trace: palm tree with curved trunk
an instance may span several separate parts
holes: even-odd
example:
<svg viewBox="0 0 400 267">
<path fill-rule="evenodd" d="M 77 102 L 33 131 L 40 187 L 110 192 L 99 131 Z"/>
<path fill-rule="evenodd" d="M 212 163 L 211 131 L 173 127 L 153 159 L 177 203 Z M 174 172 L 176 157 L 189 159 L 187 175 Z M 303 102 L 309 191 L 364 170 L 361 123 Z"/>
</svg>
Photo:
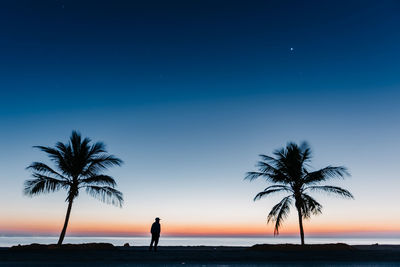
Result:
<svg viewBox="0 0 400 267">
<path fill-rule="evenodd" d="M 272 208 L 267 217 L 267 223 L 271 222 L 275 222 L 274 235 L 278 235 L 282 222 L 286 219 L 293 204 L 297 210 L 298 216 L 301 244 L 304 245 L 304 238 L 303 219 L 307 219 L 314 215 L 322 213 L 322 205 L 315 200 L 309 193 L 313 191 L 318 191 L 338 195 L 345 198 L 354 198 L 350 192 L 340 187 L 319 184 L 333 178 L 343 178 L 350 175 L 345 167 L 341 166 L 337 167 L 329 166 L 316 171 L 310 171 L 311 151 L 308 143 L 304 142 L 299 146 L 294 143 L 288 143 L 286 147 L 277 150 L 273 153 L 275 157 L 264 155 L 260 155 L 261 159 L 257 164 L 258 171 L 252 172 L 248 172 L 245 179 L 252 181 L 258 178 L 264 178 L 267 182 L 274 183 L 255 196 L 254 201 L 275 193 L 287 193 L 287 195 L 277 204 Z"/>
<path fill-rule="evenodd" d="M 91 140 L 87 138 L 82 139 L 81 135 L 77 132 L 73 131 L 68 143 L 57 142 L 55 147 L 35 146 L 35 147 L 46 153 L 54 164 L 57 170 L 56 170 L 41 162 L 34 162 L 26 168 L 31 170 L 33 178 L 25 181 L 24 186 L 24 194 L 31 196 L 53 192 L 63 189 L 67 191 L 67 198 L 68 206 L 64 223 L 57 245 L 61 245 L 64 239 L 68 224 L 73 203 L 78 196 L 81 189 L 85 189 L 86 193 L 106 203 L 121 207 L 123 203 L 123 194 L 119 191 L 115 189 L 116 185 L 115 179 L 107 175 L 101 174 L 101 172 L 112 166 L 118 166 L 122 164 L 122 160 L 112 155 L 106 154 L 105 145 L 101 142 L 97 142 L 91 145 Z"/>
</svg>

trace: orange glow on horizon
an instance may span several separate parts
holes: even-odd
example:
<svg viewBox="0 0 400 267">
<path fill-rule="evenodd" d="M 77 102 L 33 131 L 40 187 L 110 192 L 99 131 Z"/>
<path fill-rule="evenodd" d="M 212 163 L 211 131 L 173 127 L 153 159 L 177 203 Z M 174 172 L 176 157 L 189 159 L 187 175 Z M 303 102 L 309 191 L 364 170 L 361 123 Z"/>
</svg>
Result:
<svg viewBox="0 0 400 267">
<path fill-rule="evenodd" d="M 219 224 L 210 225 L 200 224 L 196 225 L 174 224 L 162 223 L 162 231 L 163 235 L 176 236 L 258 236 L 273 235 L 273 226 L 260 224 L 244 225 L 239 225 L 231 224 L 227 225 Z M 149 234 L 150 225 L 144 224 L 122 224 L 115 223 L 106 225 L 103 223 L 75 223 L 71 222 L 68 228 L 68 233 L 72 235 L 103 236 L 145 236 Z M 305 226 L 305 233 L 311 235 L 331 235 L 340 234 L 349 235 L 353 234 L 384 233 L 400 233 L 400 228 L 397 224 L 380 226 L 366 223 L 362 226 L 355 224 L 338 225 L 336 224 L 328 225 L 326 224 L 317 226 L 310 224 Z M 40 235 L 53 234 L 58 234 L 62 226 L 59 222 L 51 222 L 47 221 L 46 224 L 35 222 L 17 222 L 5 224 L 0 224 L 1 233 L 28 233 Z M 283 226 L 280 232 L 281 236 L 290 235 L 298 235 L 298 225 Z"/>
</svg>

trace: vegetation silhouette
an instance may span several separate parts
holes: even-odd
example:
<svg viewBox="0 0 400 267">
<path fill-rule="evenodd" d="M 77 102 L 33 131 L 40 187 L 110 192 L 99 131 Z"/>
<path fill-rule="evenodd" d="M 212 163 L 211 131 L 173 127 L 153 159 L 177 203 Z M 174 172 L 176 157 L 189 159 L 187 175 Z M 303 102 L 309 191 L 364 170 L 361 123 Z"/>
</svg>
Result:
<svg viewBox="0 0 400 267">
<path fill-rule="evenodd" d="M 303 219 L 309 219 L 313 213 L 315 215 L 322 213 L 322 205 L 308 194 L 312 191 L 319 191 L 336 194 L 346 198 L 354 198 L 350 192 L 337 186 L 323 185 L 318 185 L 332 178 L 343 178 L 350 175 L 345 167 L 341 166 L 338 167 L 328 166 L 319 170 L 310 172 L 311 150 L 308 144 L 304 141 L 300 146 L 291 142 L 284 148 L 279 149 L 273 152 L 275 158 L 267 155 L 260 155 L 261 159 L 257 164 L 258 171 L 252 172 L 248 172 L 245 179 L 252 181 L 258 178 L 263 178 L 268 182 L 275 184 L 269 186 L 255 196 L 254 201 L 258 200 L 273 193 L 280 193 L 285 192 L 290 194 L 282 199 L 279 203 L 274 206 L 268 215 L 267 222 L 275 222 L 274 235 L 278 235 L 281 224 L 287 217 L 293 202 L 297 210 L 298 215 L 301 243 L 304 246 L 304 240 Z"/>
<path fill-rule="evenodd" d="M 55 147 L 35 146 L 35 147 L 46 153 L 53 162 L 58 171 L 41 162 L 34 162 L 26 168 L 31 170 L 34 179 L 25 180 L 24 187 L 24 194 L 31 196 L 53 192 L 63 189 L 68 191 L 66 200 L 68 206 L 64 224 L 58 241 L 58 245 L 62 244 L 67 228 L 72 206 L 74 199 L 78 197 L 80 189 L 85 189 L 88 194 L 106 203 L 121 207 L 123 203 L 123 194 L 119 191 L 115 189 L 116 184 L 115 179 L 107 175 L 102 175 L 101 172 L 112 166 L 118 166 L 122 164 L 122 160 L 112 155 L 106 154 L 105 145 L 101 142 L 97 142 L 91 145 L 91 140 L 87 138 L 82 139 L 81 135 L 77 132 L 73 131 L 68 143 L 57 142 Z"/>
</svg>

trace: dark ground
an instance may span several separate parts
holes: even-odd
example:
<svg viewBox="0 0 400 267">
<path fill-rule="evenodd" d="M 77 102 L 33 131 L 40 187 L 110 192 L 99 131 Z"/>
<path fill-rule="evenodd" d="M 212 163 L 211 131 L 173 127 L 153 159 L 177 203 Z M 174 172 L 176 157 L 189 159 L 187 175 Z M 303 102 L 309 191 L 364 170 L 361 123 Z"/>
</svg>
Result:
<svg viewBox="0 0 400 267">
<path fill-rule="evenodd" d="M 310 249 L 299 251 L 283 249 L 268 249 L 264 251 L 253 251 L 246 247 L 207 247 L 203 246 L 191 247 L 160 247 L 158 252 L 149 252 L 146 247 L 119 247 L 108 250 L 95 250 L 91 249 L 81 250 L 61 250 L 57 249 L 43 250 L 14 250 L 7 248 L 0 248 L 0 266 L 125 266 L 155 265 L 170 266 L 184 265 L 205 266 L 215 265 L 236 266 L 319 266 L 323 265 L 328 266 L 400 266 L 400 245 L 361 245 L 359 246 L 352 246 L 350 250 L 331 250 L 325 251 Z"/>
</svg>

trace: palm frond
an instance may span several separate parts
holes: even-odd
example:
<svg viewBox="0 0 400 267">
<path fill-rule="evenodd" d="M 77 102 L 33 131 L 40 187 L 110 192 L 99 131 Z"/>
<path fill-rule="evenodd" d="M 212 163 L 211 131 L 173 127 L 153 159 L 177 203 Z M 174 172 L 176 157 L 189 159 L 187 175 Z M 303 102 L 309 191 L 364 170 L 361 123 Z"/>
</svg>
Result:
<svg viewBox="0 0 400 267">
<path fill-rule="evenodd" d="M 262 161 L 258 161 L 256 165 L 258 169 L 258 171 L 254 172 L 248 172 L 246 175 L 245 180 L 253 181 L 254 180 L 260 177 L 262 177 L 269 181 L 276 183 L 287 183 L 288 179 L 288 177 L 283 173 L 281 169 L 278 169 L 266 162 Z M 269 156 L 263 155 L 259 155 L 263 157 L 267 157 Z"/>
<path fill-rule="evenodd" d="M 256 166 L 260 172 L 267 173 L 275 174 L 279 172 L 277 169 L 270 164 L 266 162 L 262 161 L 258 161 L 256 165 Z"/>
<path fill-rule="evenodd" d="M 82 179 L 79 181 L 83 184 L 88 185 L 105 185 L 113 187 L 117 186 L 115 181 L 111 176 L 105 175 L 97 175 L 87 178 Z"/>
<path fill-rule="evenodd" d="M 306 164 L 310 161 L 312 156 L 311 149 L 308 143 L 303 141 L 299 148 L 301 152 L 302 156 L 301 162 L 303 163 L 301 164 Z"/>
<path fill-rule="evenodd" d="M 58 162 L 59 159 L 63 157 L 62 156 L 59 151 L 59 150 L 56 149 L 51 147 L 41 146 L 32 146 L 35 148 L 39 149 L 44 152 L 47 153 L 51 160 Z"/>
<path fill-rule="evenodd" d="M 81 175 L 84 177 L 92 176 L 96 175 L 99 171 L 104 170 L 110 167 L 115 166 L 120 166 L 123 162 L 122 160 L 112 155 L 103 155 L 90 159 L 87 160 L 87 164 L 85 168 L 82 171 Z"/>
<path fill-rule="evenodd" d="M 67 180 L 69 179 L 65 177 L 56 171 L 52 169 L 52 168 L 45 164 L 40 162 L 34 162 L 29 166 L 27 168 L 43 174 L 52 174 L 62 179 Z"/>
<path fill-rule="evenodd" d="M 263 161 L 266 161 L 271 163 L 274 164 L 277 162 L 277 159 L 274 159 L 276 158 L 263 154 L 258 155 L 261 157 Z"/>
<path fill-rule="evenodd" d="M 267 188 L 263 190 L 265 191 L 260 192 L 255 196 L 253 200 L 255 201 L 261 199 L 261 198 L 271 194 L 273 193 L 282 192 L 291 192 L 291 191 L 290 187 L 283 185 L 273 185 L 268 187 Z"/>
<path fill-rule="evenodd" d="M 305 184 L 317 183 L 320 182 L 325 181 L 331 178 L 342 178 L 350 175 L 346 168 L 342 166 L 335 167 L 333 166 L 328 166 L 324 168 L 317 171 L 311 172 L 306 174 L 303 179 Z"/>
<path fill-rule="evenodd" d="M 71 135 L 69 144 L 72 149 L 74 155 L 75 155 L 79 154 L 81 146 L 81 134 L 75 130 L 73 130 Z M 87 139 L 86 138 L 86 143 L 87 143 L 91 140 Z"/>
<path fill-rule="evenodd" d="M 326 185 L 322 186 L 310 186 L 305 188 L 305 190 L 320 191 L 326 192 L 329 193 L 336 194 L 342 197 L 346 198 L 350 198 L 354 199 L 354 197 L 348 190 L 335 186 L 331 186 Z"/>
<path fill-rule="evenodd" d="M 65 144 L 61 142 L 57 142 L 55 146 L 58 151 L 63 157 L 67 154 L 69 150 L 68 147 L 70 145 L 66 144 Z"/>
<path fill-rule="evenodd" d="M 47 147 L 43 146 L 34 146 L 34 148 L 37 148 L 44 152 L 48 154 L 49 158 L 55 163 L 59 170 L 61 170 L 64 174 L 68 174 L 70 170 L 70 166 L 68 165 L 68 161 L 65 156 L 67 154 L 61 149 L 60 149 L 60 144 L 64 146 L 65 145 L 59 142 L 56 144 L 56 148 Z M 61 147 L 61 148 L 65 148 L 66 147 Z"/>
<path fill-rule="evenodd" d="M 304 218 L 306 219 L 311 217 L 311 214 L 316 215 L 321 214 L 322 212 L 322 205 L 319 203 L 313 198 L 307 194 L 304 194 L 304 192 L 301 196 L 301 203 L 300 205 L 303 217 Z"/>
<path fill-rule="evenodd" d="M 111 187 L 105 186 L 86 186 L 86 192 L 93 197 L 98 199 L 103 202 L 117 206 L 122 207 L 123 201 L 123 194 L 119 191 Z"/>
<path fill-rule="evenodd" d="M 106 152 L 104 143 L 101 142 L 97 142 L 91 146 L 89 150 L 88 157 L 90 158 L 97 155 L 101 153 L 105 153 Z"/>
<path fill-rule="evenodd" d="M 247 180 L 252 181 L 260 177 L 264 177 L 268 180 L 270 177 L 270 176 L 264 173 L 260 172 L 247 172 L 245 177 L 244 180 Z"/>
<path fill-rule="evenodd" d="M 281 149 L 277 149 L 273 151 L 273 153 L 276 157 L 276 160 L 279 162 L 281 159 L 286 158 L 287 148 L 286 149 L 284 148 L 279 148 Z"/>
<path fill-rule="evenodd" d="M 275 222 L 274 233 L 274 235 L 279 235 L 279 229 L 282 223 L 287 217 L 289 213 L 292 202 L 291 195 L 284 197 L 278 204 L 277 204 L 273 207 L 268 215 L 267 219 L 267 223 L 271 222 Z"/>
<path fill-rule="evenodd" d="M 24 194 L 27 195 L 32 196 L 37 195 L 43 193 L 48 193 L 57 191 L 61 189 L 62 188 L 66 188 L 69 186 L 69 182 L 64 180 L 61 180 L 51 177 L 37 173 L 33 173 L 32 177 L 35 177 L 35 179 L 30 179 L 25 181 L 24 186 Z"/>
</svg>

